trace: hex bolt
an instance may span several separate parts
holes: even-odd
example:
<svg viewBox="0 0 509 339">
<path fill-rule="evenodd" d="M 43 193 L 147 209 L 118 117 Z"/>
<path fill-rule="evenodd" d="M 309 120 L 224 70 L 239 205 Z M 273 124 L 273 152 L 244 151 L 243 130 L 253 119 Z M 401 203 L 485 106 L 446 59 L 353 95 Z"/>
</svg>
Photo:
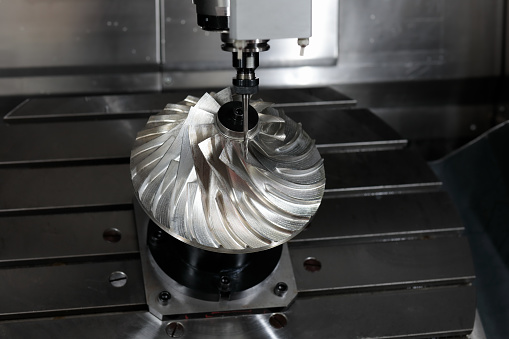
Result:
<svg viewBox="0 0 509 339">
<path fill-rule="evenodd" d="M 171 295 L 170 292 L 166 291 L 161 291 L 158 296 L 158 300 L 160 304 L 165 305 L 167 305 L 170 299 L 171 299 Z"/>
<path fill-rule="evenodd" d="M 167 325 L 166 330 L 167 335 L 172 338 L 179 338 L 183 336 L 185 331 L 184 330 L 184 326 L 179 322 L 171 322 L 171 323 Z"/>
<path fill-rule="evenodd" d="M 288 290 L 288 286 L 287 284 L 283 282 L 278 282 L 274 288 L 274 294 L 280 297 L 284 296 Z"/>
</svg>

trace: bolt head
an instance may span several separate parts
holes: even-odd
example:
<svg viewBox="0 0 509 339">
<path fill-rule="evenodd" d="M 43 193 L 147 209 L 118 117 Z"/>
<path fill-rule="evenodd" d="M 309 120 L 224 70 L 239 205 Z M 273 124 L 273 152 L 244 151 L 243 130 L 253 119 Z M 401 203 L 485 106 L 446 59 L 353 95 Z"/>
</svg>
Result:
<svg viewBox="0 0 509 339">
<path fill-rule="evenodd" d="M 274 294 L 275 294 L 280 297 L 282 297 L 288 290 L 288 286 L 287 284 L 283 282 L 279 282 L 275 287 L 274 290 Z"/>
<path fill-rule="evenodd" d="M 115 271 L 110 274 L 109 281 L 112 286 L 117 288 L 125 286 L 127 282 L 127 275 L 123 272 L 119 271 Z"/>
<path fill-rule="evenodd" d="M 166 291 L 161 291 L 158 296 L 158 300 L 161 304 L 166 305 L 169 301 L 171 299 L 171 295 L 170 292 Z"/>
<path fill-rule="evenodd" d="M 167 335 L 172 338 L 179 338 L 183 336 L 184 334 L 184 326 L 179 322 L 171 322 L 171 323 L 167 325 L 166 330 Z"/>
<path fill-rule="evenodd" d="M 230 279 L 226 276 L 222 276 L 220 281 L 222 285 L 229 285 L 230 283 Z"/>
</svg>

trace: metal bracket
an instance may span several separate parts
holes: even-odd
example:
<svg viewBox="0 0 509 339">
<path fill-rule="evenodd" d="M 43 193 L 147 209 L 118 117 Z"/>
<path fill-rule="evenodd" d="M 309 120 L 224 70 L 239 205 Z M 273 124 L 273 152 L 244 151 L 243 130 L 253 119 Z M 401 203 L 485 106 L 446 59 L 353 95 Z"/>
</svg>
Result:
<svg viewBox="0 0 509 339">
<path fill-rule="evenodd" d="M 243 292 L 241 297 L 233 300 L 222 300 L 215 302 L 202 300 L 190 297 L 185 292 L 186 287 L 179 284 L 163 272 L 152 257 L 147 245 L 147 232 L 149 219 L 135 198 L 134 202 L 136 223 L 146 299 L 149 310 L 154 316 L 161 320 L 169 318 L 184 318 L 193 315 L 201 315 L 205 314 L 220 315 L 227 313 L 232 315 L 262 312 L 266 310 L 283 309 L 289 306 L 296 297 L 298 292 L 287 244 L 284 245 L 280 261 L 272 273 L 263 281 L 257 285 Z M 280 283 L 287 286 L 282 292 Z"/>
</svg>

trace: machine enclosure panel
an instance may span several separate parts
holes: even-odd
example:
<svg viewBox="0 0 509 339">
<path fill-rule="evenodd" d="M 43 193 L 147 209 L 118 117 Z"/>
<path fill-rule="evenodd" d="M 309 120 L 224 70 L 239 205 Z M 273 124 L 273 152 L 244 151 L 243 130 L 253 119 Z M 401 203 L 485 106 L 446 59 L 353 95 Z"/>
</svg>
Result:
<svg viewBox="0 0 509 339">
<path fill-rule="evenodd" d="M 286 0 L 282 1 L 262 0 L 253 1 L 251 0 L 231 0 L 231 15 L 230 38 L 240 40 L 269 39 L 300 38 L 307 38 L 311 36 L 311 0 Z"/>
</svg>

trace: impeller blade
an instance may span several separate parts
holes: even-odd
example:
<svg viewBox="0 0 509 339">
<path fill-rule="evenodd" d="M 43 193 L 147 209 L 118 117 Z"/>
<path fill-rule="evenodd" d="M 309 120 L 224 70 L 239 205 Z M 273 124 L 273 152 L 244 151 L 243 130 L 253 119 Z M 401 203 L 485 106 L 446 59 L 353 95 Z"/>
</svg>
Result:
<svg viewBox="0 0 509 339">
<path fill-rule="evenodd" d="M 247 156 L 243 150 L 244 142 L 233 130 L 231 134 L 218 118 L 218 110 L 235 100 L 230 89 L 226 88 L 218 93 L 204 94 L 201 98 L 189 97 L 177 104 L 168 104 L 161 113 L 150 118 L 145 129 L 139 133 L 131 154 L 131 176 L 138 200 L 152 220 L 168 233 L 190 245 L 213 251 L 227 253 L 241 253 L 258 251 L 277 246 L 287 241 L 303 230 L 320 205 L 324 193 L 325 181 L 323 161 L 313 142 L 298 124 L 263 100 L 253 101 L 252 106 L 258 114 L 258 119 L 248 131 L 249 147 Z"/>
</svg>

